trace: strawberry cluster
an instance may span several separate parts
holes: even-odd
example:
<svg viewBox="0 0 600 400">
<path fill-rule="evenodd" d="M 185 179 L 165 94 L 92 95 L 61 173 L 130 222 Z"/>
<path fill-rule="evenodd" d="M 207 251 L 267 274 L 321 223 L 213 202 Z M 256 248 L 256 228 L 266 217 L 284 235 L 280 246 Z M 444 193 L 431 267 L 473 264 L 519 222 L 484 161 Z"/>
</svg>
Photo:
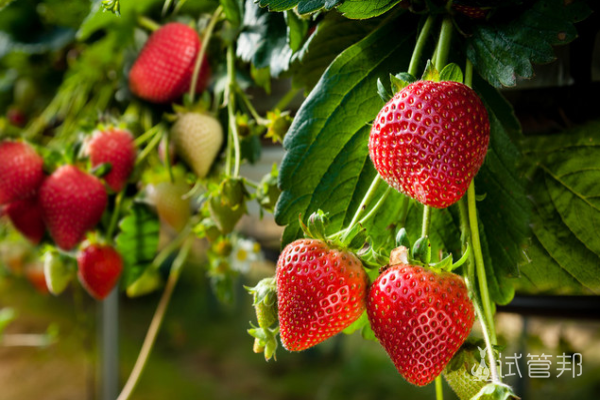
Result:
<svg viewBox="0 0 600 400">
<path fill-rule="evenodd" d="M 425 236 L 412 250 L 420 256 L 412 259 L 406 245 L 400 243 L 392 253 L 390 263 L 381 269 L 381 273 L 370 285 L 362 264 L 354 253 L 342 249 L 322 235 L 317 239 L 303 239 L 289 244 L 280 255 L 277 265 L 276 278 L 281 341 L 289 351 L 300 351 L 315 345 L 340 332 L 357 320 L 365 309 L 373 333 L 390 357 L 401 375 L 415 385 L 424 386 L 438 377 L 467 338 L 475 320 L 474 308 L 464 281 L 460 276 L 445 270 L 444 260 L 437 264 L 429 264 L 429 253 L 421 254 L 421 243 L 429 243 Z M 419 81 L 408 85 L 394 96 L 382 109 L 373 124 L 369 141 L 370 156 L 379 174 L 389 185 L 427 206 L 443 208 L 455 203 L 464 195 L 483 162 L 487 151 L 490 127 L 485 107 L 473 90 L 458 82 Z"/>
<path fill-rule="evenodd" d="M 104 181 L 74 164 L 61 165 L 48 175 L 44 172 L 44 160 L 31 145 L 21 141 L 0 141 L 0 205 L 4 205 L 6 214 L 15 228 L 34 244 L 40 244 L 48 232 L 48 240 L 63 251 L 72 251 L 85 239 L 87 232 L 93 230 L 100 221 L 108 205 L 108 194 L 105 185 L 113 191 L 123 190 L 133 169 L 136 153 L 132 135 L 126 131 L 108 129 L 95 133 L 88 144 L 87 151 L 93 168 L 107 163 L 111 169 L 104 175 Z M 79 256 L 79 276 L 82 284 L 96 299 L 103 299 L 117 283 L 123 266 L 120 256 L 112 247 L 96 244 L 84 245 Z M 49 269 L 46 279 L 50 289 L 64 286 L 50 280 L 57 275 Z M 93 252 L 97 248 L 102 248 L 102 252 Z M 92 251 L 92 256 L 84 256 Z"/>
</svg>

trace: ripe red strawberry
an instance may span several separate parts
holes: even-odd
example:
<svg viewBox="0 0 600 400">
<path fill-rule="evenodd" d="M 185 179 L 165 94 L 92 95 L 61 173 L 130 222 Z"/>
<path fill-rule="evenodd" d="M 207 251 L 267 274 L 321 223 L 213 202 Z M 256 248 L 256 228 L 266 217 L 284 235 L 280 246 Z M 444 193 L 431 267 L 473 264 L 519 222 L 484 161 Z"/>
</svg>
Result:
<svg viewBox="0 0 600 400">
<path fill-rule="evenodd" d="M 323 241 L 312 239 L 300 239 L 286 246 L 278 259 L 276 277 L 281 340 L 284 347 L 290 351 L 300 351 L 311 347 L 337 334 L 361 316 L 364 310 L 368 279 L 358 258 L 352 253 L 331 248 Z"/>
<path fill-rule="evenodd" d="M 88 144 L 88 151 L 93 168 L 104 163 L 110 163 L 112 167 L 109 173 L 104 176 L 104 180 L 113 191 L 118 192 L 124 188 L 130 175 L 134 168 L 136 157 L 136 151 L 134 143 L 134 139 L 130 132 L 124 130 L 112 129 L 96 132 Z"/>
<path fill-rule="evenodd" d="M 43 160 L 32 147 L 25 143 L 12 141 L 2 141 L 0 144 L 0 204 L 6 204 L 21 199 L 27 198 L 34 195 L 44 180 L 43 165 Z"/>
<path fill-rule="evenodd" d="M 437 208 L 444 208 L 458 201 L 466 192 L 471 181 L 483 163 L 488 147 L 490 126 L 486 110 L 482 102 L 474 91 L 461 83 L 447 81 L 443 82 L 419 81 L 409 85 L 399 92 L 382 108 L 372 126 L 369 142 L 369 153 L 375 167 L 381 176 L 389 185 L 422 203 Z"/>
<path fill-rule="evenodd" d="M 467 338 L 474 322 L 474 309 L 463 280 L 458 275 L 447 272 L 436 273 L 431 269 L 399 263 L 388 268 L 373 283 L 368 295 L 367 306 L 368 317 L 375 335 L 389 355 L 401 375 L 410 382 L 416 385 L 423 386 L 434 380 L 442 371 Z"/>
<path fill-rule="evenodd" d="M 58 169 L 44 181 L 39 193 L 39 201 L 47 227 L 56 244 L 64 250 L 69 250 L 76 246 L 84 237 L 86 232 L 91 229 L 99 222 L 107 204 L 107 194 L 105 188 L 98 178 L 83 171 L 72 165 L 65 165 Z"/>
<path fill-rule="evenodd" d="M 37 196 L 27 199 L 15 201 L 6 206 L 5 211 L 15 228 L 20 232 L 34 244 L 39 244 L 44 236 L 46 228 L 43 219 L 42 213 Z"/>
<path fill-rule="evenodd" d="M 181 23 L 168 23 L 152 33 L 139 55 L 132 68 L 129 75 L 129 87 L 136 96 L 154 103 L 168 103 L 176 100 L 189 90 L 195 63 L 201 45 L 199 37 L 196 31 L 190 27 Z M 203 61 L 197 85 L 197 92 L 203 91 L 207 84 L 210 72 L 206 56 Z"/>
<path fill-rule="evenodd" d="M 19 108 L 15 106 L 11 106 L 7 111 L 6 115 L 8 120 L 11 125 L 18 127 L 23 127 L 26 125 L 27 121 L 27 117 L 25 113 Z"/>
<path fill-rule="evenodd" d="M 118 282 L 120 276 L 123 268 L 123 264 L 121 256 L 112 246 L 96 244 L 92 244 L 84 248 L 79 254 L 77 258 L 78 266 L 78 278 L 83 286 L 91 296 L 98 300 L 102 300 L 107 297 Z"/>
</svg>

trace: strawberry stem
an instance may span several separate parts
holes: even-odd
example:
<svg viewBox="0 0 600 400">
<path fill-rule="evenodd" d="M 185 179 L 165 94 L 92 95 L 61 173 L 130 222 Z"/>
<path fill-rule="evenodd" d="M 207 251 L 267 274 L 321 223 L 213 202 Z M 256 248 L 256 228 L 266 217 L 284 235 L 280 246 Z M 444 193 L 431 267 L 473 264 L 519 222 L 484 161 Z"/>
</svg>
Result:
<svg viewBox="0 0 600 400">
<path fill-rule="evenodd" d="M 246 93 L 236 84 L 235 90 L 239 95 L 242 100 L 248 111 L 259 125 L 267 125 L 270 121 L 260 116 L 248 97 Z"/>
<path fill-rule="evenodd" d="M 435 19 L 435 15 L 429 15 L 425 23 L 422 28 L 414 48 L 411 58 L 408 70 L 408 73 L 414 76 L 416 76 L 418 69 L 418 64 L 420 60 L 426 41 L 432 25 Z"/>
<path fill-rule="evenodd" d="M 278 102 L 273 109 L 282 110 L 286 108 L 289 104 L 296 96 L 297 94 L 301 89 L 299 89 L 291 88 Z"/>
<path fill-rule="evenodd" d="M 162 127 L 163 126 L 159 125 L 157 131 L 154 136 L 148 144 L 139 154 L 135 162 L 135 166 L 139 166 L 144 160 L 158 145 L 163 136 Z"/>
<path fill-rule="evenodd" d="M 149 18 L 144 16 L 138 16 L 137 20 L 139 25 L 153 32 L 157 30 L 161 27 L 161 25 Z"/>
<path fill-rule="evenodd" d="M 422 232 L 421 237 L 426 237 L 429 235 L 429 231 L 431 218 L 431 211 L 432 213 L 431 207 L 424 205 L 423 214 L 422 228 Z"/>
<path fill-rule="evenodd" d="M 435 386 L 436 396 L 436 400 L 443 400 L 444 396 L 443 395 L 442 376 L 440 375 L 439 375 L 435 378 Z"/>
<path fill-rule="evenodd" d="M 443 20 L 439 37 L 437 46 L 435 50 L 435 58 L 434 65 L 437 70 L 441 71 L 447 62 L 452 37 L 453 25 L 452 20 L 450 16 L 446 16 Z"/>
<path fill-rule="evenodd" d="M 471 239 L 477 275 L 485 318 L 488 325 L 490 327 L 491 341 L 494 346 L 497 342 L 496 339 L 493 315 L 492 306 L 487 283 L 486 273 L 480 241 L 476 205 L 474 182 L 472 181 L 467 192 L 468 200 L 468 205 L 469 221 L 471 232 Z"/>
<path fill-rule="evenodd" d="M 125 400 L 129 399 L 135 388 L 144 369 L 156 339 L 157 334 L 162 324 L 168 305 L 177 282 L 181 274 L 182 267 L 187 259 L 193 240 L 193 236 L 188 236 L 172 265 L 166 285 L 152 320 L 141 349 L 133 369 L 128 379 L 117 400 Z"/>
<path fill-rule="evenodd" d="M 227 105 L 229 125 L 230 140 L 233 144 L 234 158 L 233 178 L 238 177 L 239 173 L 241 156 L 240 145 L 236 119 L 235 116 L 235 89 L 236 85 L 235 66 L 235 58 L 233 45 L 229 45 L 227 51 L 227 69 L 229 80 Z M 231 147 L 229 143 L 227 147 Z"/>
<path fill-rule="evenodd" d="M 476 314 L 479 320 L 485 342 L 491 375 L 493 383 L 501 383 L 497 368 L 493 347 L 496 343 L 495 332 L 493 329 L 493 325 L 489 326 L 481 304 L 480 298 L 474 286 L 475 279 L 475 265 L 476 265 L 474 252 L 470 251 L 468 255 L 467 268 L 465 275 L 465 281 L 471 298 L 473 302 Z M 473 236 L 471 230 L 469 212 L 468 199 L 464 197 L 458 202 L 460 215 L 462 237 L 461 238 L 463 251 L 466 251 L 466 247 L 473 247 Z"/>
<path fill-rule="evenodd" d="M 112 244 L 114 231 L 115 231 L 122 204 L 122 201 L 126 190 L 122 190 L 116 195 L 114 209 L 112 213 L 109 225 L 105 235 L 105 239 L 107 243 Z"/>
<path fill-rule="evenodd" d="M 192 81 L 190 86 L 189 95 L 190 101 L 192 105 L 195 100 L 196 89 L 199 75 L 201 71 L 202 67 L 202 61 L 206 53 L 207 47 L 215 27 L 222 13 L 222 6 L 219 6 L 213 14 L 204 34 L 201 44 L 200 50 L 196 59 L 192 76 Z"/>
</svg>

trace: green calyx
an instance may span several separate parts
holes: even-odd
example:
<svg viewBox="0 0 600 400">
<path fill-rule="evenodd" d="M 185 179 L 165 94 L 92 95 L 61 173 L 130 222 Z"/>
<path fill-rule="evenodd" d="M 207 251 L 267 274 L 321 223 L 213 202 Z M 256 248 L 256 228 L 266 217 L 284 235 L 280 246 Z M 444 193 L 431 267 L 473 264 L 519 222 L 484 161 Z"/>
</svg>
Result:
<svg viewBox="0 0 600 400">
<path fill-rule="evenodd" d="M 277 342 L 276 337 L 279 331 L 279 327 L 270 328 L 277 320 L 277 294 L 275 277 L 270 277 L 260 280 L 256 286 L 252 287 L 244 287 L 248 292 L 253 295 L 253 305 L 255 308 L 258 324 L 258 328 L 251 323 L 252 328 L 247 331 L 255 340 L 253 346 L 253 352 L 258 353 L 263 352 L 267 361 L 273 357 L 276 361 L 275 353 L 277 346 Z"/>
<path fill-rule="evenodd" d="M 300 216 L 300 225 L 306 238 L 318 239 L 327 243 L 330 248 L 336 248 L 343 251 L 348 251 L 354 253 L 363 263 L 366 268 L 378 268 L 382 265 L 386 264 L 387 258 L 371 245 L 371 241 L 366 230 L 360 223 L 356 223 L 345 229 L 330 235 L 326 234 L 329 223 L 328 215 L 321 210 L 318 210 L 309 217 L 305 225 Z"/>
<path fill-rule="evenodd" d="M 403 263 L 413 265 L 419 265 L 430 268 L 438 272 L 446 271 L 451 272 L 462 265 L 468 258 L 470 250 L 468 244 L 464 253 L 459 260 L 453 263 L 453 257 L 450 253 L 440 261 L 435 263 L 431 263 L 431 245 L 428 237 L 424 236 L 417 240 L 412 247 L 405 228 L 401 228 L 396 235 L 396 249 L 392 251 L 390 258 L 390 265 L 394 265 L 398 263 Z"/>
</svg>

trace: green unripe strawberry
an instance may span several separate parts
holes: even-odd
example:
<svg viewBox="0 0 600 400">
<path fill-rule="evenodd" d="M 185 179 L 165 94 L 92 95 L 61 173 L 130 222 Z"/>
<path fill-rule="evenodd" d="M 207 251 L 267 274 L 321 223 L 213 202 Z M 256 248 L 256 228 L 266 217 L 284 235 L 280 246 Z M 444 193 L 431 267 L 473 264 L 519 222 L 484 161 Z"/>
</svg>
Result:
<svg viewBox="0 0 600 400">
<path fill-rule="evenodd" d="M 61 294 L 66 288 L 74 276 L 74 268 L 71 268 L 67 259 L 59 253 L 55 251 L 48 251 L 44 256 L 44 273 L 46 281 L 46 284 L 50 293 L 57 295 Z"/>
<path fill-rule="evenodd" d="M 461 400 L 469 400 L 477 394 L 487 383 L 485 379 L 480 379 L 471 373 L 481 366 L 481 357 L 476 357 L 477 347 L 468 342 L 457 353 L 442 373 L 444 377 L 450 386 Z"/>
<path fill-rule="evenodd" d="M 222 146 L 223 140 L 223 131 L 221 125 L 218 120 L 209 115 L 195 112 L 181 114 L 171 129 L 171 137 L 177 153 L 194 172 L 198 178 L 202 178 L 207 175 Z"/>
</svg>

